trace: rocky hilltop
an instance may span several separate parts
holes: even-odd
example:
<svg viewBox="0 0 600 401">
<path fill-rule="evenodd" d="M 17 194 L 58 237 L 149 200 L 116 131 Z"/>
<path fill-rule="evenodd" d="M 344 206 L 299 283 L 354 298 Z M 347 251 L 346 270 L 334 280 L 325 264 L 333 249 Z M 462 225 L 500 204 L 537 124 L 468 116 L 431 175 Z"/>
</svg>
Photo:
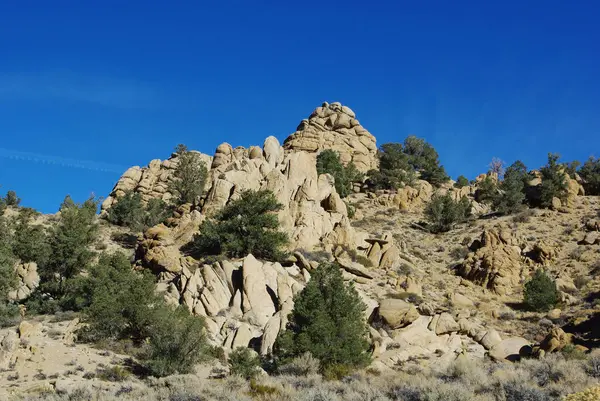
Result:
<svg viewBox="0 0 600 401">
<path fill-rule="evenodd" d="M 323 103 L 281 144 L 276 137 L 267 137 L 262 146 L 234 147 L 226 142 L 218 146 L 213 156 L 199 154 L 209 170 L 204 190 L 199 202 L 181 204 L 166 221 L 139 232 L 116 232 L 133 237 L 134 246 L 125 247 L 116 240 L 115 227 L 104 223 L 101 248 L 120 249 L 129 254 L 136 268 L 154 273 L 157 292 L 171 305 L 182 305 L 195 315 L 204 316 L 209 342 L 227 354 L 239 347 L 251 348 L 263 356 L 270 355 L 277 338 L 285 329 L 297 295 L 303 290 L 322 261 L 336 262 L 346 282 L 352 282 L 365 305 L 364 319 L 368 323 L 372 372 L 428 370 L 440 372 L 466 360 L 476 364 L 491 360 L 504 362 L 566 350 L 582 352 L 594 347 L 600 338 L 597 328 L 588 328 L 598 314 L 596 298 L 600 291 L 597 262 L 600 243 L 600 198 L 585 195 L 580 177 L 566 177 L 567 196 L 563 200 L 553 199 L 550 208 L 531 208 L 512 216 L 493 213 L 481 193 L 490 182 L 499 183 L 498 173 L 489 172 L 460 187 L 451 181 L 436 187 L 418 176 L 409 184 L 394 190 L 375 190 L 362 183 L 344 200 L 338 193 L 333 175 L 317 173 L 317 155 L 324 150 L 336 150 L 343 164 L 353 163 L 362 173 L 379 167 L 376 139 L 359 123 L 353 110 L 338 103 Z M 201 224 L 240 197 L 245 190 L 270 190 L 282 207 L 276 213 L 281 229 L 289 236 L 288 257 L 278 262 L 263 261 L 250 254 L 240 258 L 221 258 L 210 262 L 193 257 L 184 247 L 199 233 Z M 30 386 L 25 374 L 36 369 L 49 369 L 47 360 L 58 357 L 45 349 L 42 327 L 54 331 L 51 320 L 36 325 L 0 331 L 0 366 L 21 372 L 15 383 Z M 180 157 L 174 153 L 168 160 L 152 160 L 148 166 L 128 168 L 102 204 L 101 219 L 128 193 L 138 193 L 144 203 L 156 198 L 168 202 L 176 195 L 169 191 Z M 424 208 L 437 196 L 448 194 L 453 201 L 466 201 L 475 217 L 446 233 L 431 234 L 424 226 Z M 540 267 L 547 270 L 556 283 L 560 306 L 547 313 L 526 311 L 519 306 L 523 298 L 523 286 Z M 12 300 L 25 300 L 41 282 L 34 262 L 17 263 L 18 287 L 9 294 Z M 80 347 L 86 352 L 85 365 L 106 359 L 89 357 L 89 349 L 73 343 L 79 320 L 59 325 L 61 350 L 67 346 Z M 530 192 L 539 191 L 543 175 L 534 171 L 525 189 Z M 69 391 L 85 378 L 76 376 L 59 384 Z M 39 376 L 33 383 L 48 383 Z"/>
</svg>

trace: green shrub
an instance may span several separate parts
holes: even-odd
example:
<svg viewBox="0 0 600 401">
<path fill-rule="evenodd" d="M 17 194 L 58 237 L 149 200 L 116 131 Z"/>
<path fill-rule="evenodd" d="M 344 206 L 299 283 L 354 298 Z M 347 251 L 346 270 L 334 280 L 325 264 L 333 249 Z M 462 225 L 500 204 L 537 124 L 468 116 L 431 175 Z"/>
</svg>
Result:
<svg viewBox="0 0 600 401">
<path fill-rule="evenodd" d="M 469 186 L 469 181 L 464 175 L 460 175 L 454 185 L 457 188 L 462 188 L 466 186 Z"/>
<path fill-rule="evenodd" d="M 143 225 L 144 213 L 144 208 L 142 204 L 141 194 L 128 189 L 124 195 L 118 198 L 116 204 L 113 204 L 109 210 L 106 218 L 110 223 L 121 226 L 125 226 L 135 230 L 141 230 Z"/>
<path fill-rule="evenodd" d="M 478 202 L 487 204 L 491 205 L 494 201 L 497 196 L 498 192 L 497 184 L 495 180 L 490 176 L 486 176 L 486 178 L 477 184 L 477 190 L 475 194 L 475 198 Z"/>
<path fill-rule="evenodd" d="M 125 368 L 116 364 L 115 366 L 104 368 L 99 368 L 95 376 L 99 379 L 104 381 L 115 382 L 121 382 L 127 380 L 131 376 L 131 372 Z"/>
<path fill-rule="evenodd" d="M 416 175 L 413 168 L 408 162 L 408 158 L 403 151 L 403 145 L 399 143 L 386 143 L 381 146 L 378 152 L 379 166 L 379 170 L 372 170 L 368 172 L 369 182 L 374 189 L 396 189 L 404 185 L 410 185 L 416 180 Z"/>
<path fill-rule="evenodd" d="M 320 360 L 322 369 L 335 365 L 345 365 L 349 367 L 358 367 L 365 366 L 369 360 L 368 328 L 363 315 L 365 307 L 360 297 L 352 285 L 344 282 L 340 269 L 336 264 L 323 263 L 316 269 L 307 285 L 298 295 L 295 300 L 294 308 L 289 317 L 289 322 L 285 332 L 278 337 L 274 349 L 275 356 L 283 363 L 308 352 Z"/>
<path fill-rule="evenodd" d="M 558 291 L 556 287 L 556 283 L 542 270 L 538 268 L 530 281 L 525 284 L 524 293 L 524 303 L 530 310 L 542 312 L 550 310 L 555 306 L 559 299 Z"/>
<path fill-rule="evenodd" d="M 429 182 L 434 186 L 438 187 L 449 180 L 449 178 L 445 171 L 444 167 L 439 164 L 439 157 L 437 151 L 428 143 L 424 139 L 413 136 L 408 136 L 404 142 L 404 152 L 408 157 L 408 161 L 415 171 L 419 172 L 422 179 Z"/>
<path fill-rule="evenodd" d="M 327 366 L 323 369 L 323 377 L 327 380 L 333 381 L 334 380 L 340 380 L 347 376 L 351 374 L 353 369 L 347 365 L 339 364 L 335 364 Z"/>
<path fill-rule="evenodd" d="M 205 184 L 208 174 L 208 170 L 206 165 L 202 160 L 199 153 L 190 151 L 189 152 L 186 146 L 181 144 L 176 147 L 176 152 L 178 156 L 177 163 L 173 176 L 173 180 L 170 183 L 169 188 L 177 197 L 173 200 L 178 204 L 191 203 L 196 204 L 204 191 Z"/>
<path fill-rule="evenodd" d="M 12 251 L 12 236 L 5 218 L 0 215 L 0 327 L 3 327 L 14 322 L 15 317 L 18 316 L 18 307 L 9 303 L 8 296 L 9 292 L 15 289 L 18 283 L 18 279 L 15 270 L 16 259 Z"/>
<path fill-rule="evenodd" d="M 358 171 L 353 163 L 351 162 L 346 166 L 343 165 L 337 152 L 329 149 L 322 151 L 317 157 L 317 170 L 318 174 L 331 174 L 335 180 L 335 187 L 337 192 L 341 198 L 345 198 L 351 193 L 353 183 L 362 181 L 364 175 Z"/>
<path fill-rule="evenodd" d="M 191 316 L 186 308 L 180 307 L 174 309 L 166 305 L 163 300 L 155 292 L 154 278 L 151 274 L 134 271 L 126 256 L 120 253 L 101 255 L 99 262 L 90 269 L 87 276 L 80 276 L 69 281 L 65 298 L 73 309 L 83 309 L 83 319 L 87 325 L 78 335 L 84 341 L 100 342 L 109 340 L 133 340 L 137 345 L 147 341 L 146 352 L 139 357 L 152 375 L 163 376 L 179 373 L 190 373 L 194 367 L 208 351 L 203 318 Z"/>
<path fill-rule="evenodd" d="M 433 147 L 422 139 L 414 136 L 410 136 L 405 139 L 404 144 L 396 143 L 389 143 L 381 145 L 378 155 L 380 164 L 378 170 L 371 170 L 368 174 L 371 185 L 376 189 L 396 189 L 404 185 L 409 185 L 413 184 L 416 177 L 416 173 L 420 173 L 420 178 L 429 182 L 434 186 L 438 186 L 449 180 L 444 168 L 439 163 L 439 156 Z"/>
<path fill-rule="evenodd" d="M 127 191 L 123 196 L 119 198 L 117 203 L 110 208 L 107 215 L 107 219 L 110 223 L 127 227 L 135 231 L 142 231 L 148 228 L 163 222 L 172 214 L 172 206 L 167 205 L 163 200 L 154 198 L 149 201 L 144 208 L 140 194 L 132 191 Z"/>
<path fill-rule="evenodd" d="M 251 379 L 257 376 L 260 368 L 260 359 L 256 353 L 252 352 L 249 348 L 243 347 L 238 347 L 230 353 L 229 360 L 230 374 L 235 375 L 239 375 L 247 379 Z"/>
<path fill-rule="evenodd" d="M 32 225 L 28 223 L 28 218 L 20 214 L 15 230 L 13 245 L 13 253 L 23 262 L 36 262 L 40 266 L 44 266 L 47 262 L 50 256 L 51 251 L 46 231 L 44 227 L 40 225 Z"/>
<path fill-rule="evenodd" d="M 144 220 L 144 228 L 151 227 L 164 222 L 167 218 L 171 216 L 173 212 L 173 206 L 168 204 L 161 199 L 154 198 L 149 200 L 146 206 Z"/>
<path fill-rule="evenodd" d="M 542 176 L 542 181 L 540 191 L 540 206 L 545 207 L 552 207 L 552 199 L 555 197 L 563 201 L 566 199 L 567 193 L 567 184 L 566 180 L 567 176 L 562 165 L 561 166 L 558 162 L 560 156 L 557 154 L 548 153 L 548 164 L 541 168 L 540 172 Z"/>
<path fill-rule="evenodd" d="M 48 241 L 50 252 L 46 262 L 38 266 L 41 282 L 37 291 L 49 295 L 56 300 L 60 300 L 65 295 L 65 282 L 88 268 L 95 254 L 89 248 L 97 238 L 98 226 L 95 219 L 98 203 L 97 199 L 91 198 L 81 204 L 75 204 L 68 195 L 61 206 L 59 222 L 48 231 Z"/>
<path fill-rule="evenodd" d="M 600 158 L 590 157 L 583 165 L 578 172 L 583 181 L 583 185 L 587 195 L 600 195 Z"/>
<path fill-rule="evenodd" d="M 17 195 L 15 191 L 9 190 L 4 198 L 4 202 L 7 206 L 18 207 L 21 201 L 21 200 Z"/>
<path fill-rule="evenodd" d="M 83 338 L 90 341 L 97 341 L 105 339 L 116 339 L 129 338 L 139 341 L 149 336 L 148 328 L 152 321 L 154 304 L 160 304 L 161 300 L 154 293 L 154 278 L 149 274 L 145 274 L 134 271 L 127 257 L 123 253 L 102 254 L 98 263 L 90 268 L 86 277 L 80 276 L 69 281 L 67 286 L 68 292 L 65 301 L 66 307 L 77 310 L 83 309 L 84 319 L 89 325 L 82 334 Z"/>
<path fill-rule="evenodd" d="M 271 399 L 270 397 L 273 397 L 279 395 L 279 390 L 275 387 L 264 384 L 259 383 L 252 379 L 249 386 L 250 388 L 250 395 L 254 398 L 263 399 L 263 397 L 269 397 L 266 399 Z"/>
<path fill-rule="evenodd" d="M 282 249 L 288 242 L 288 236 L 279 230 L 279 224 L 278 217 L 274 212 L 281 210 L 282 206 L 271 192 L 266 190 L 259 191 L 246 191 L 242 193 L 240 198 L 229 203 L 212 219 L 205 220 L 200 227 L 200 233 L 195 236 L 188 248 L 200 255 L 217 255 L 221 254 L 237 258 L 251 254 L 260 259 L 277 260 L 284 256 Z"/>
<path fill-rule="evenodd" d="M 300 376 L 307 376 L 319 373 L 320 367 L 320 361 L 312 356 L 309 351 L 295 358 L 287 363 L 277 368 L 279 374 L 287 375 Z"/>
<path fill-rule="evenodd" d="M 525 207 L 525 188 L 528 177 L 527 168 L 521 161 L 517 161 L 507 168 L 503 180 L 500 185 L 500 193 L 493 200 L 493 209 L 505 215 L 521 212 Z"/>
<path fill-rule="evenodd" d="M 209 352 L 209 348 L 205 334 L 205 326 L 203 318 L 190 315 L 187 309 L 181 306 L 174 310 L 164 305 L 153 311 L 150 327 L 149 342 L 149 352 L 144 357 L 144 363 L 153 375 L 160 377 L 176 374 L 183 374 L 192 373 L 195 365 L 201 361 Z"/>
<path fill-rule="evenodd" d="M 428 227 L 431 232 L 437 233 L 449 231 L 458 223 L 466 221 L 471 214 L 471 205 L 469 201 L 466 197 L 462 197 L 459 201 L 454 201 L 449 192 L 443 195 L 435 194 L 425 208 L 425 215 L 428 222 Z"/>
</svg>

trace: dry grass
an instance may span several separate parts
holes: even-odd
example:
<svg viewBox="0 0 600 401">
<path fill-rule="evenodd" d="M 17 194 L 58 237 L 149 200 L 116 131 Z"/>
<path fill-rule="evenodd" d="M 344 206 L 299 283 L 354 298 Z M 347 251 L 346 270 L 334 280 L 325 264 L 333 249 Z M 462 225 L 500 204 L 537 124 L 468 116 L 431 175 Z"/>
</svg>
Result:
<svg viewBox="0 0 600 401">
<path fill-rule="evenodd" d="M 329 381 L 307 369 L 308 376 L 289 375 L 265 376 L 249 382 L 235 376 L 220 380 L 203 380 L 191 375 L 170 377 L 163 379 L 149 379 L 145 382 L 132 385 L 126 383 L 114 384 L 112 391 L 92 392 L 82 383 L 81 389 L 74 390 L 69 394 L 59 394 L 49 393 L 25 396 L 14 400 L 39 401 L 43 400 L 54 401 L 114 401 L 118 400 L 177 401 L 211 400 L 234 401 L 258 400 L 269 401 L 312 401 L 316 400 L 331 401 L 386 401 L 390 400 L 407 401 L 511 401 L 524 400 L 543 401 L 560 400 L 567 395 L 581 392 L 599 385 L 597 369 L 598 356 L 595 354 L 584 360 L 568 359 L 561 355 L 551 355 L 542 360 L 528 360 L 514 364 L 496 364 L 489 362 L 479 362 L 460 357 L 446 369 L 440 371 L 428 370 L 416 365 L 408 372 L 377 373 L 373 370 L 351 374 L 339 381 Z"/>
</svg>

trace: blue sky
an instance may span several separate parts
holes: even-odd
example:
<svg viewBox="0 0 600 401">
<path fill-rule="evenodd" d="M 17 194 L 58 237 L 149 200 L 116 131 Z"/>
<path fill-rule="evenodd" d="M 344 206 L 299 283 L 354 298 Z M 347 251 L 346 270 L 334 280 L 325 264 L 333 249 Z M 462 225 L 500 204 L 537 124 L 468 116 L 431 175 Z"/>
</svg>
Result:
<svg viewBox="0 0 600 401">
<path fill-rule="evenodd" d="M 434 145 L 452 177 L 464 174 L 471 178 L 483 171 L 494 155 L 510 162 L 521 158 L 531 169 L 543 165 L 548 152 L 560 152 L 565 160 L 585 159 L 592 154 L 600 156 L 600 29 L 597 25 L 600 3 L 577 1 L 467 1 L 371 2 L 193 1 L 101 1 L 1 1 L 0 7 L 0 191 L 14 189 L 23 199 L 23 205 L 54 213 L 66 193 L 82 201 L 92 192 L 105 197 L 121 174 L 130 165 L 145 165 L 153 158 L 166 158 L 178 142 L 211 155 L 218 144 L 226 141 L 235 146 L 261 144 L 269 134 L 284 140 L 322 101 L 339 101 L 353 108 L 362 124 L 376 136 L 379 143 L 399 141 L 412 134 L 425 138 Z"/>
</svg>

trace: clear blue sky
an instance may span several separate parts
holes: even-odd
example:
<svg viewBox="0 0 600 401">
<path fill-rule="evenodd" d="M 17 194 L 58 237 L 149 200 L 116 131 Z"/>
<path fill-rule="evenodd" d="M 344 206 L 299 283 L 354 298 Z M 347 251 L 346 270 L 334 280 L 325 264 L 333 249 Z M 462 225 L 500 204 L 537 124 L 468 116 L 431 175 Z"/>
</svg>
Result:
<svg viewBox="0 0 600 401">
<path fill-rule="evenodd" d="M 600 3 L 589 1 L 508 1 L 498 2 L 472 1 L 297 1 L 175 1 L 20 1 L 0 2 L 0 191 L 14 189 L 23 199 L 23 204 L 54 213 L 66 193 L 81 201 L 91 192 L 106 197 L 123 170 L 132 165 L 145 165 L 153 158 L 167 158 L 177 142 L 211 154 L 219 143 L 227 141 L 235 146 L 261 144 L 266 136 L 274 135 L 283 141 L 322 101 L 339 101 L 353 108 L 362 124 L 377 137 L 379 143 L 401 141 L 411 133 L 425 138 L 437 148 L 443 163 L 453 178 L 462 173 L 471 178 L 484 171 L 494 155 L 510 162 L 521 158 L 531 169 L 543 165 L 548 151 L 559 152 L 566 161 L 600 154 Z"/>
</svg>

